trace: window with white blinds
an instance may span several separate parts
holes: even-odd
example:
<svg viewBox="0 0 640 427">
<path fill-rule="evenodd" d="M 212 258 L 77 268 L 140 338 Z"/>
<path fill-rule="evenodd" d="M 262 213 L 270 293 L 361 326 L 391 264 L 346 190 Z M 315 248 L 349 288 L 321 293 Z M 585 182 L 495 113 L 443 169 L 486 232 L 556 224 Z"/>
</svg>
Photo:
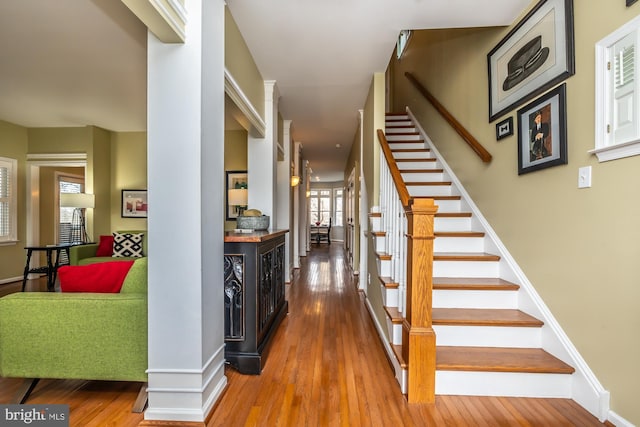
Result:
<svg viewBox="0 0 640 427">
<path fill-rule="evenodd" d="M 17 239 L 17 201 L 16 197 L 17 175 L 17 160 L 8 158 L 0 157 L 0 244 L 3 243 L 15 242 Z"/>
<path fill-rule="evenodd" d="M 640 154 L 640 81 L 636 76 L 640 59 L 636 53 L 640 39 L 640 16 L 632 20 L 596 44 L 596 111 L 595 148 L 589 152 L 596 154 L 601 162 Z"/>
</svg>

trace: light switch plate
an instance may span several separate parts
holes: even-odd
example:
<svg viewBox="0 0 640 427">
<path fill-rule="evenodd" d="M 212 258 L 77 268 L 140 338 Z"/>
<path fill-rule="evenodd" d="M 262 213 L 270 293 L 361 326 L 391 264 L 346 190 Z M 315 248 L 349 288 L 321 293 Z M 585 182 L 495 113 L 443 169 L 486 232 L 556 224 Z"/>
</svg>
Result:
<svg viewBox="0 0 640 427">
<path fill-rule="evenodd" d="M 592 167 L 590 166 L 586 166 L 588 167 L 583 167 L 579 168 L 578 184 L 578 188 L 587 188 L 591 187 L 591 177 Z"/>
</svg>

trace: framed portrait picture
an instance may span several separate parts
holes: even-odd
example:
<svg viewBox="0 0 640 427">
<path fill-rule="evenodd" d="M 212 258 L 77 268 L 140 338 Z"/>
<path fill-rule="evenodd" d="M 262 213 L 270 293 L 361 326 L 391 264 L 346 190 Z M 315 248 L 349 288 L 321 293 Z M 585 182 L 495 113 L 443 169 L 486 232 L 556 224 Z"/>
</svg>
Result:
<svg viewBox="0 0 640 427">
<path fill-rule="evenodd" d="M 226 190 L 225 195 L 226 217 L 227 220 L 235 220 L 247 206 L 248 200 L 248 176 L 247 171 L 226 171 Z"/>
<path fill-rule="evenodd" d="M 489 109 L 489 118 L 490 122 L 525 102 L 543 93 L 575 73 L 573 13 L 573 0 L 542 0 L 488 53 Z"/>
<path fill-rule="evenodd" d="M 148 213 L 147 190 L 122 190 L 121 203 L 121 217 L 126 218 L 148 218 Z"/>
<path fill-rule="evenodd" d="M 530 103 L 517 112 L 518 122 L 518 175 L 562 164 L 567 164 L 567 141 L 566 118 L 566 85 L 563 84 Z"/>
<path fill-rule="evenodd" d="M 500 140 L 509 136 L 513 135 L 513 118 L 511 116 L 507 118 L 496 124 L 496 140 Z"/>
</svg>

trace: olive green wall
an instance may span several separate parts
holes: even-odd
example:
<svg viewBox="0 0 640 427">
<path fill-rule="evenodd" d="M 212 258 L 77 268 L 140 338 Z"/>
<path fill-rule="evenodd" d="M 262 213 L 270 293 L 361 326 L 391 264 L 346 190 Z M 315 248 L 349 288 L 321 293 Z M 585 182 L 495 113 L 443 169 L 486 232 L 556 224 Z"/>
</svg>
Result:
<svg viewBox="0 0 640 427">
<path fill-rule="evenodd" d="M 225 171 L 240 170 L 247 171 L 248 159 L 248 148 L 247 144 L 248 138 L 248 133 L 244 130 L 240 130 L 238 131 L 225 131 L 225 138 L 224 157 Z M 225 221 L 225 231 L 232 230 L 237 226 L 236 221 Z M 226 200 L 221 208 L 226 209 Z"/>
<path fill-rule="evenodd" d="M 637 336 L 640 325 L 638 263 L 640 256 L 640 200 L 637 196 L 640 161 L 639 156 L 601 163 L 587 151 L 594 148 L 594 79 L 595 43 L 640 13 L 640 3 L 626 9 L 624 1 L 610 2 L 575 1 L 576 74 L 566 81 L 567 93 L 568 164 L 518 176 L 517 137 L 513 136 L 497 142 L 495 138 L 495 123 L 488 123 L 487 53 L 507 34 L 510 28 L 420 31 L 414 33 L 403 58 L 392 66 L 394 110 L 401 111 L 408 105 L 529 279 L 560 324 L 605 388 L 611 392 L 611 409 L 633 423 L 640 424 L 640 408 L 637 404 L 640 379 L 640 341 Z M 411 71 L 493 155 L 492 163 L 483 164 L 408 83 L 404 71 Z M 593 188 L 577 189 L 578 167 L 593 166 Z M 512 116 L 517 123 L 516 109 L 503 116 Z"/>
<path fill-rule="evenodd" d="M 265 94 L 264 81 L 242 36 L 228 8 L 225 8 L 225 66 L 228 71 L 261 117 L 264 118 L 265 100 Z"/>
<path fill-rule="evenodd" d="M 142 190 L 147 189 L 147 137 L 146 132 L 121 132 L 111 134 L 110 143 L 110 174 L 111 178 L 110 187 L 110 226 L 101 234 L 109 234 L 114 231 L 123 230 L 147 230 L 147 218 L 121 218 L 121 197 L 123 189 Z M 168 173 L 178 173 L 178 168 L 174 171 L 168 171 Z"/>
<path fill-rule="evenodd" d="M 17 198 L 18 206 L 17 213 L 18 217 L 17 230 L 18 243 L 14 244 L 0 245 L 0 283 L 13 279 L 21 278 L 24 267 L 26 253 L 24 247 L 26 240 L 26 202 L 25 190 L 26 180 L 26 156 L 28 148 L 28 133 L 26 128 L 19 126 L 0 120 L 0 157 L 4 157 L 18 160 L 18 169 L 17 173 L 18 181 L 18 191 Z"/>
<path fill-rule="evenodd" d="M 379 168 L 380 156 L 379 143 L 377 137 L 377 129 L 384 129 L 385 123 L 385 77 L 383 73 L 377 73 L 373 76 L 363 112 L 363 172 L 368 195 L 368 203 L 367 210 L 371 213 L 371 208 L 379 204 Z M 386 324 L 386 316 L 383 305 L 380 286 L 378 278 L 377 261 L 373 239 L 368 238 L 367 276 L 359 279 L 366 282 L 365 288 L 368 300 L 380 325 Z M 382 330 L 387 334 L 386 328 Z"/>
</svg>

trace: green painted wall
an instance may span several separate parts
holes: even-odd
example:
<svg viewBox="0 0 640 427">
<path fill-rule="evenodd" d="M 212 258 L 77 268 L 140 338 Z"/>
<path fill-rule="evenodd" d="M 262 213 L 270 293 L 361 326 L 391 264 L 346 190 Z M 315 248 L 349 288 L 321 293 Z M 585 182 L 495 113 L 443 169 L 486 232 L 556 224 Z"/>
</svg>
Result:
<svg viewBox="0 0 640 427">
<path fill-rule="evenodd" d="M 136 190 L 147 189 L 147 137 L 146 132 L 122 132 L 111 134 L 110 147 L 110 154 L 111 158 L 110 169 L 111 180 L 110 185 L 110 226 L 101 234 L 109 234 L 114 231 L 123 230 L 147 230 L 147 219 L 141 218 L 121 218 L 121 197 L 123 188 Z M 175 171 L 168 171 L 168 173 L 180 173 L 177 166 Z"/>
<path fill-rule="evenodd" d="M 409 106 L 481 210 L 605 388 L 611 392 L 611 409 L 634 424 L 640 423 L 637 386 L 640 376 L 640 342 L 637 338 L 640 325 L 640 292 L 637 263 L 640 258 L 640 199 L 636 197 L 640 166 L 640 156 L 600 163 L 588 151 L 594 148 L 594 115 L 595 43 L 638 14 L 640 3 L 626 9 L 625 2 L 579 2 L 575 3 L 576 74 L 567 80 L 568 164 L 517 176 L 517 137 L 513 136 L 496 142 L 495 123 L 488 122 L 487 54 L 507 33 L 510 28 L 491 28 L 423 31 L 415 32 L 403 58 L 392 66 L 394 110 L 399 111 Z M 493 155 L 492 163 L 484 165 L 409 84 L 404 75 L 405 70 L 412 72 Z M 591 165 L 593 169 L 593 188 L 577 189 L 578 168 Z M 516 109 L 508 114 L 517 122 Z"/>
<path fill-rule="evenodd" d="M 24 190 L 26 185 L 26 157 L 28 146 L 28 133 L 26 128 L 19 126 L 0 120 L 0 157 L 6 157 L 18 160 L 18 169 L 17 173 L 18 177 L 18 208 L 17 212 L 18 216 L 17 233 L 18 242 L 14 244 L 0 245 L 0 284 L 9 279 L 21 278 L 24 267 L 26 254 L 24 248 L 26 237 L 26 198 Z"/>
</svg>

